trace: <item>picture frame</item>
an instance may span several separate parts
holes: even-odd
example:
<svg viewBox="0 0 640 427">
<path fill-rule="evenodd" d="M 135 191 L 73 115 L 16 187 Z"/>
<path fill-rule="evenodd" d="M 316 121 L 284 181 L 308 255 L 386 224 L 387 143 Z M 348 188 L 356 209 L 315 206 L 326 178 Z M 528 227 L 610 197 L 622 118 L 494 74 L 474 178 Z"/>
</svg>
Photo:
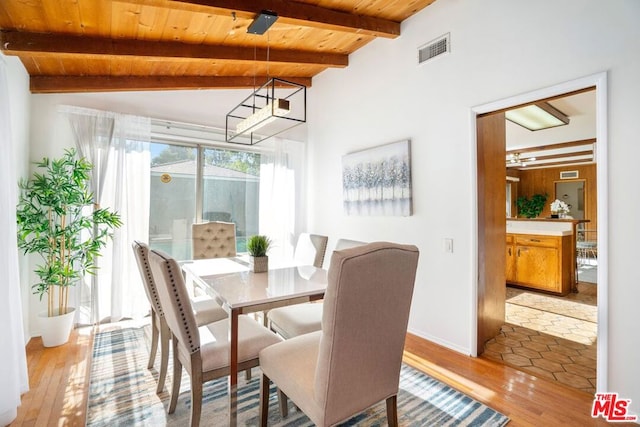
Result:
<svg viewBox="0 0 640 427">
<path fill-rule="evenodd" d="M 411 154 L 410 149 L 410 139 L 405 139 L 397 142 L 381 145 L 344 155 L 342 159 L 343 199 L 344 214 L 351 216 L 412 216 Z"/>
</svg>

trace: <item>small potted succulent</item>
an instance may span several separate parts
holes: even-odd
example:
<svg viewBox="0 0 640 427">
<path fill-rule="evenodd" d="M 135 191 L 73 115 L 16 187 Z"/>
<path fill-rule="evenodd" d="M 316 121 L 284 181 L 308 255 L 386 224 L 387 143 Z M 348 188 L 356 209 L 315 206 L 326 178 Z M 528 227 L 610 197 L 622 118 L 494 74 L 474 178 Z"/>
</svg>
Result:
<svg viewBox="0 0 640 427">
<path fill-rule="evenodd" d="M 250 256 L 250 261 L 252 269 L 255 273 L 265 272 L 268 271 L 268 258 L 267 253 L 271 245 L 271 241 L 266 235 L 256 235 L 249 237 L 246 247 Z"/>
</svg>

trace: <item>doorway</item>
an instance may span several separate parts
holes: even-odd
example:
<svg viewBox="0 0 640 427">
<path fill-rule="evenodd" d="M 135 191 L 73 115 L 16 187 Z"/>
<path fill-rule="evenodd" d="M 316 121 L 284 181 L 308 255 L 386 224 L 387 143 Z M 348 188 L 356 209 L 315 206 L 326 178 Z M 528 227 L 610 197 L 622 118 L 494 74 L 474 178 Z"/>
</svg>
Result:
<svg viewBox="0 0 640 427">
<path fill-rule="evenodd" d="M 505 299 L 504 270 L 505 236 L 504 226 L 505 216 L 504 201 L 497 205 L 488 196 L 496 191 L 505 192 L 505 137 L 495 130 L 506 110 L 535 102 L 542 99 L 554 99 L 572 92 L 594 87 L 596 91 L 596 137 L 598 145 L 597 157 L 599 166 L 597 170 L 597 188 L 599 228 L 598 238 L 599 250 L 598 293 L 600 301 L 597 311 L 597 390 L 604 390 L 607 386 L 607 359 L 606 355 L 607 343 L 607 323 L 606 300 L 608 285 L 606 281 L 607 259 L 606 241 L 607 195 L 607 178 L 606 159 L 607 148 L 606 123 L 606 74 L 603 73 L 481 106 L 473 109 L 476 129 L 475 142 L 477 149 L 477 219 L 477 272 L 478 281 L 476 286 L 477 304 L 476 310 L 477 332 L 475 343 L 477 354 L 482 354 L 484 343 L 495 328 L 500 317 L 500 304 L 504 307 Z M 503 167 L 502 176 L 487 172 L 498 167 L 501 163 Z M 496 307 L 496 315 L 492 315 L 486 307 Z M 497 266 L 493 271 L 489 271 L 488 266 Z"/>
<path fill-rule="evenodd" d="M 585 219 L 585 187 L 586 183 L 585 180 L 577 180 L 573 181 L 554 181 L 555 193 L 555 200 L 560 200 L 568 206 L 569 210 L 566 214 L 575 219 Z"/>
</svg>

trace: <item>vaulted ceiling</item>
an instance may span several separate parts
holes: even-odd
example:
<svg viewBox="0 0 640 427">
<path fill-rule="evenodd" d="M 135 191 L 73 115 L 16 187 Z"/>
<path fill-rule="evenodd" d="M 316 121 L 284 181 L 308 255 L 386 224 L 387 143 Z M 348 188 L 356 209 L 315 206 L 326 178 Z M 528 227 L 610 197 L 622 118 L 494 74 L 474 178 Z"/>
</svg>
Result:
<svg viewBox="0 0 640 427">
<path fill-rule="evenodd" d="M 313 77 L 329 68 L 343 68 L 348 66 L 350 54 L 378 37 L 395 38 L 400 35 L 401 22 L 436 0 L 186 0 L 1 0 L 0 5 L 0 48 L 5 55 L 18 55 L 30 76 L 30 85 L 32 93 L 46 93 L 251 87 L 262 84 L 269 77 L 276 77 L 311 86 Z M 279 18 L 264 35 L 248 34 L 247 29 L 257 15 L 264 10 L 275 12 Z"/>
</svg>

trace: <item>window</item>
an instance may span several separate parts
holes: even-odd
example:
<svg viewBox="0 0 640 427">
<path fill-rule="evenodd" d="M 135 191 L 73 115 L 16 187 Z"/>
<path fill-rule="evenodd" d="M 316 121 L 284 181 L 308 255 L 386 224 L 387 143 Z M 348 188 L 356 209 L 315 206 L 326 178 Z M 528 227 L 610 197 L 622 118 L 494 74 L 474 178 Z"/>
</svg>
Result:
<svg viewBox="0 0 640 427">
<path fill-rule="evenodd" d="M 246 236 L 258 233 L 260 154 L 249 152 L 207 147 L 197 144 L 183 145 L 154 142 L 151 147 L 150 213 L 149 230 L 149 243 L 151 248 L 162 250 L 180 260 L 191 259 L 191 227 L 194 222 L 211 221 L 221 221 L 234 222 L 236 226 L 238 252 L 246 251 L 245 242 Z"/>
</svg>

